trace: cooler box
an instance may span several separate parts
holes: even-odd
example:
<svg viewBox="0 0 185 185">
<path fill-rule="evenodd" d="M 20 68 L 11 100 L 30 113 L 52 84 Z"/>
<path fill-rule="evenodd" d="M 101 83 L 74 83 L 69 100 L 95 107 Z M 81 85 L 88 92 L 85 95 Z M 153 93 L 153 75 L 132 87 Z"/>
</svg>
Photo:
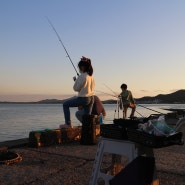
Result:
<svg viewBox="0 0 185 185">
<path fill-rule="evenodd" d="M 61 131 L 61 142 L 63 143 L 72 142 L 70 141 L 80 140 L 81 134 L 81 127 L 74 127 L 72 128 L 63 128 L 59 131 Z"/>
</svg>

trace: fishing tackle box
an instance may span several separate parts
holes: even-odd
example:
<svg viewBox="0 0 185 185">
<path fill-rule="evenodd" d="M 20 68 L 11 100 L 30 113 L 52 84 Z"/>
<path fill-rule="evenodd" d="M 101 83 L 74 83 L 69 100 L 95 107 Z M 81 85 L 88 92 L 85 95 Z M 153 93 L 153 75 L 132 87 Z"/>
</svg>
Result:
<svg viewBox="0 0 185 185">
<path fill-rule="evenodd" d="M 127 131 L 128 140 L 129 140 L 136 143 L 143 145 L 147 147 L 156 148 L 160 148 L 169 146 L 174 145 L 183 145 L 184 143 L 182 136 L 183 138 L 183 133 L 181 132 L 177 132 L 172 135 L 166 136 L 155 136 L 157 135 L 147 133 L 137 129 L 128 128 Z"/>
<path fill-rule="evenodd" d="M 123 119 L 119 118 L 121 119 L 115 119 L 113 120 L 113 124 L 104 124 L 100 125 L 100 134 L 102 137 L 114 139 L 123 140 L 128 140 L 127 131 L 128 128 L 137 128 L 139 123 L 142 123 L 142 120 L 134 119 Z"/>
</svg>

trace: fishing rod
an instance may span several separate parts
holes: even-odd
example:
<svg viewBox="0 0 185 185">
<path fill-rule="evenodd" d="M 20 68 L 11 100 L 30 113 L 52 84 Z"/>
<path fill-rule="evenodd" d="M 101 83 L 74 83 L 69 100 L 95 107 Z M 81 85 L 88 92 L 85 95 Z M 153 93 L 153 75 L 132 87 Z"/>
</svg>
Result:
<svg viewBox="0 0 185 185">
<path fill-rule="evenodd" d="M 76 68 L 75 67 L 69 54 L 67 51 L 67 50 L 64 45 L 60 37 L 52 23 L 46 15 L 46 18 L 48 22 L 54 31 L 58 38 L 66 53 L 68 58 L 69 58 L 70 61 L 73 67 L 74 68 L 77 75 L 78 77 L 79 75 L 79 73 L 78 73 Z"/>
<path fill-rule="evenodd" d="M 143 118 L 145 117 L 141 114 L 136 110 L 135 110 L 137 114 L 141 116 Z"/>
<path fill-rule="evenodd" d="M 149 110 L 153 111 L 157 113 L 164 114 L 160 112 L 149 108 L 144 106 L 138 105 L 139 106 L 140 106 Z M 112 91 L 116 96 L 116 93 L 109 87 L 105 84 L 104 84 L 110 91 L 111 89 L 111 93 Z"/>
<path fill-rule="evenodd" d="M 117 103 L 118 115 L 118 119 L 119 117 L 119 97 L 117 95 L 113 95 L 108 93 L 106 93 L 102 91 L 97 90 L 95 91 L 100 92 L 107 95 L 111 96 L 115 98 L 117 98 Z M 116 110 L 115 108 L 114 118 L 115 120 Z"/>
<path fill-rule="evenodd" d="M 137 104 L 136 105 L 144 108 L 152 111 L 160 114 L 164 114 L 164 113 L 154 110 L 144 106 Z M 118 98 L 120 97 L 107 93 L 106 93 L 102 91 L 97 90 L 95 91 L 100 92 L 113 97 Z"/>
<path fill-rule="evenodd" d="M 164 113 L 154 110 L 144 106 L 138 104 L 136 105 L 144 108 L 155 112 L 160 114 L 164 114 Z"/>
<path fill-rule="evenodd" d="M 109 87 L 105 84 L 103 85 L 108 88 L 114 95 L 118 96 L 116 92 L 115 92 Z"/>
<path fill-rule="evenodd" d="M 118 98 L 118 96 L 107 93 L 106 93 L 102 91 L 96 90 L 98 92 L 108 95 L 113 97 Z"/>
</svg>

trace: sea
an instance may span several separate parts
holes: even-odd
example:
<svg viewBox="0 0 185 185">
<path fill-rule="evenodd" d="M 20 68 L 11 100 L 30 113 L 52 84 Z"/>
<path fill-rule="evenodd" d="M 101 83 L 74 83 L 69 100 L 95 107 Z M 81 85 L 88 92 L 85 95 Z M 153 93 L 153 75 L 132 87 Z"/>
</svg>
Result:
<svg viewBox="0 0 185 185">
<path fill-rule="evenodd" d="M 48 129 L 54 129 L 59 128 L 59 124 L 64 124 L 64 117 L 62 104 L 10 104 L 2 103 L 0 106 L 0 142 L 19 139 L 28 138 L 31 131 L 41 130 Z M 140 117 L 147 117 L 152 114 L 161 113 L 165 114 L 170 111 L 164 109 L 185 109 L 185 104 L 142 104 L 136 106 L 136 112 L 135 116 Z M 109 124 L 113 123 L 113 120 L 122 117 L 122 111 L 118 109 L 117 104 L 103 104 L 106 111 L 106 117 L 103 122 L 105 124 Z M 78 108 L 70 108 L 72 124 L 75 126 L 79 126 L 81 125 L 74 115 Z M 128 116 L 130 113 L 130 108 L 128 111 Z"/>
</svg>

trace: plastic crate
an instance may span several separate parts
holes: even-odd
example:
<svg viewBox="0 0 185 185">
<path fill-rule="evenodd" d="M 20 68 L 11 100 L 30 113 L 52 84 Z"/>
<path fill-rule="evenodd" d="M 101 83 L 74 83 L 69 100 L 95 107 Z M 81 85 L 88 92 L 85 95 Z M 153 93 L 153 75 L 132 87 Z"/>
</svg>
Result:
<svg viewBox="0 0 185 185">
<path fill-rule="evenodd" d="M 149 147 L 154 148 L 160 148 L 173 145 L 183 145 L 184 143 L 183 139 L 182 138 L 183 134 L 182 132 L 178 132 L 172 135 L 168 136 L 156 136 L 152 134 L 149 134 L 145 132 L 136 129 L 132 129 L 128 128 L 127 131 L 128 140 L 129 140 L 136 143 Z"/>
</svg>

